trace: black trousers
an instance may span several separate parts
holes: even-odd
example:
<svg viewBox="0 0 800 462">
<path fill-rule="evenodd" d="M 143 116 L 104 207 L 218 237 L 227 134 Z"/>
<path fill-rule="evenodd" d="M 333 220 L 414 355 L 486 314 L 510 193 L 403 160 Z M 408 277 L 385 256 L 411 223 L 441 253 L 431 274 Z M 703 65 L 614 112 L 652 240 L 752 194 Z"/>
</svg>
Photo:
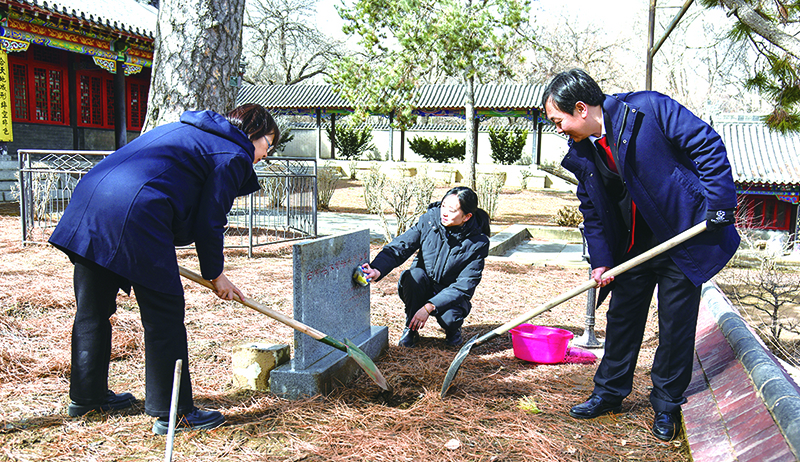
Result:
<svg viewBox="0 0 800 462">
<path fill-rule="evenodd" d="M 616 277 L 607 315 L 607 331 L 604 354 L 594 378 L 596 394 L 613 403 L 621 402 L 631 392 L 635 369 L 646 324 L 650 303 L 657 285 L 658 291 L 659 344 L 654 357 L 651 375 L 653 385 L 650 401 L 655 412 L 677 412 L 686 400 L 683 395 L 691 379 L 696 325 L 702 289 L 694 285 L 680 270 L 668 256 L 662 254 Z"/>
<path fill-rule="evenodd" d="M 104 402 L 108 389 L 108 375 L 112 341 L 112 328 L 109 318 L 116 312 L 116 298 L 120 287 L 126 287 L 127 280 L 112 272 L 90 262 L 74 261 L 74 285 L 77 307 L 72 334 L 72 361 L 70 383 L 70 399 L 84 405 Z M 170 405 L 174 369 L 177 358 L 183 360 L 178 409 L 178 414 L 189 413 L 194 408 L 188 365 L 188 351 L 186 330 L 184 324 L 185 305 L 183 296 L 172 295 L 155 291 L 134 283 L 132 287 L 139 307 L 144 330 L 145 352 L 146 386 L 145 413 L 157 417 L 168 417 Z"/>
<path fill-rule="evenodd" d="M 415 313 L 427 303 L 435 294 L 434 285 L 423 268 L 413 267 L 402 272 L 398 285 L 399 296 L 405 305 L 406 321 L 407 327 Z M 436 307 L 436 311 L 432 314 L 443 329 L 448 333 L 462 326 L 465 317 L 469 314 L 471 307 L 469 301 L 462 304 L 454 304 Z"/>
</svg>

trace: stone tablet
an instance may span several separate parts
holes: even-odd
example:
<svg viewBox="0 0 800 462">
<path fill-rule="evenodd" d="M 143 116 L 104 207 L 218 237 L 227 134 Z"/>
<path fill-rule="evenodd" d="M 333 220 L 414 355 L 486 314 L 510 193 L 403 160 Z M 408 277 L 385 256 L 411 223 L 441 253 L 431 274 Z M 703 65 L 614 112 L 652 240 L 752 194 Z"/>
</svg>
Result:
<svg viewBox="0 0 800 462">
<path fill-rule="evenodd" d="M 370 326 L 370 288 L 357 284 L 352 277 L 357 266 L 369 260 L 370 231 L 366 229 L 303 242 L 293 245 L 294 318 L 299 321 L 339 341 L 350 339 L 373 360 L 388 347 L 388 327 Z M 353 359 L 345 353 L 319 341 L 306 334 L 296 331 L 294 335 L 294 356 L 290 363 L 273 370 L 270 376 L 270 388 L 272 392 L 291 399 L 328 393 L 336 386 L 347 382 L 361 370 Z"/>
<path fill-rule="evenodd" d="M 363 230 L 295 244 L 293 256 L 294 318 L 299 321 L 341 341 L 345 338 L 355 338 L 370 328 L 370 288 L 357 285 L 352 278 L 353 271 L 359 264 L 369 261 L 369 231 Z M 332 348 L 300 332 L 295 332 L 295 367 L 301 369 L 306 368 L 332 352 Z"/>
</svg>

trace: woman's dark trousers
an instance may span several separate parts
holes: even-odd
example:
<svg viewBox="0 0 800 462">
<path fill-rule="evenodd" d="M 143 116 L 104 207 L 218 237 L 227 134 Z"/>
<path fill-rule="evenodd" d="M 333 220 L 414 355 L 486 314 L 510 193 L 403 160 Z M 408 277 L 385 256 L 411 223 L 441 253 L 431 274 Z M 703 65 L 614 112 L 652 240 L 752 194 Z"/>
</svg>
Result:
<svg viewBox="0 0 800 462">
<path fill-rule="evenodd" d="M 406 321 L 406 327 L 417 311 L 425 305 L 436 294 L 434 284 L 423 269 L 418 267 L 414 267 L 402 272 L 398 285 L 399 296 L 405 305 Z M 462 326 L 464 319 L 468 314 L 470 310 L 468 302 L 466 307 L 459 304 L 453 304 L 441 307 L 436 307 L 435 318 L 448 335 Z"/>
<path fill-rule="evenodd" d="M 112 328 L 109 319 L 116 311 L 116 297 L 120 287 L 125 287 L 127 283 L 125 279 L 95 264 L 75 262 L 74 285 L 77 307 L 72 334 L 72 362 L 70 382 L 70 397 L 74 402 L 84 404 L 102 403 L 106 399 L 111 351 Z M 145 352 L 146 386 L 145 413 L 157 417 L 169 417 L 169 412 L 174 368 L 177 358 L 183 361 L 178 414 L 189 413 L 193 408 L 191 384 L 188 367 L 187 333 L 184 324 L 184 300 L 182 295 L 172 295 L 152 290 L 136 284 L 132 284 L 139 307 L 144 330 Z"/>
</svg>

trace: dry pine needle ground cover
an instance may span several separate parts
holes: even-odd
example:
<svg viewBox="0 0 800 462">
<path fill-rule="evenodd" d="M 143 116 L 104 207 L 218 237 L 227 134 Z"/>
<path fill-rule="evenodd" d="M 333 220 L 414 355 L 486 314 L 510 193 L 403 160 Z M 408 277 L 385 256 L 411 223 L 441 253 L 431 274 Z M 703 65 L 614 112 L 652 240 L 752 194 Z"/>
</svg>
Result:
<svg viewBox="0 0 800 462">
<path fill-rule="evenodd" d="M 432 321 L 425 327 L 420 347 L 408 350 L 395 346 L 403 326 L 402 307 L 396 291 L 398 269 L 371 288 L 372 324 L 389 326 L 390 348 L 376 362 L 392 387 L 392 393 L 383 392 L 364 375 L 329 395 L 292 402 L 267 393 L 235 390 L 231 383 L 231 348 L 251 340 L 292 344 L 292 329 L 232 302 L 223 302 L 198 285 L 186 281 L 186 323 L 190 341 L 190 366 L 196 405 L 223 411 L 227 424 L 213 431 L 176 434 L 173 460 L 300 461 L 412 461 L 546 461 L 689 460 L 684 441 L 662 443 L 649 434 L 653 414 L 648 402 L 649 368 L 657 341 L 653 315 L 642 350 L 632 395 L 624 402 L 622 414 L 582 422 L 568 417 L 567 410 L 590 394 L 595 366 L 583 364 L 536 365 L 514 358 L 509 334 L 471 351 L 445 400 L 438 397 L 443 377 L 458 349 L 443 346 L 444 335 Z M 128 412 L 71 418 L 66 415 L 70 355 L 70 332 L 74 308 L 70 264 L 63 254 L 47 246 L 21 246 L 19 217 L 0 215 L 0 241 L 3 249 L 0 276 L 0 460 L 164 460 L 165 438 L 151 434 L 152 418 L 144 414 L 141 402 Z M 465 325 L 466 339 L 491 329 L 585 281 L 586 270 L 526 266 L 490 260 L 473 301 L 473 310 Z M 228 276 L 249 296 L 291 316 L 291 245 L 263 249 L 253 260 L 238 252 L 227 253 Z M 142 330 L 135 299 L 122 295 L 113 321 L 114 331 L 110 386 L 115 391 L 129 391 L 143 399 L 144 375 Z M 570 194 L 510 191 L 502 195 L 499 222 L 546 223 L 556 208 L 575 201 Z M 531 322 L 564 328 L 582 334 L 586 298 L 578 297 Z M 332 209 L 359 208 L 357 183 L 334 193 Z M 196 259 L 191 251 L 179 254 L 180 264 L 197 269 Z M 600 309 L 596 332 L 604 338 L 604 310 Z"/>
</svg>

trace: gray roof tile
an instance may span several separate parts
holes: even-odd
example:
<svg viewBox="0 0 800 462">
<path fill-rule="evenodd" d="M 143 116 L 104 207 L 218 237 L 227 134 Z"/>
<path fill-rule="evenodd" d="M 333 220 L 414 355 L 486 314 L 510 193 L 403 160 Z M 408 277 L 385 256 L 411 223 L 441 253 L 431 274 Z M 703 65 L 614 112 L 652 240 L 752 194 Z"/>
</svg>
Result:
<svg viewBox="0 0 800 462">
<path fill-rule="evenodd" d="M 746 123 L 723 123 L 715 124 L 715 128 L 725 143 L 733 172 L 734 181 L 741 183 L 756 183 L 776 185 L 800 185 L 800 134 L 794 133 L 785 135 L 771 131 L 761 122 L 750 122 Z"/>
<path fill-rule="evenodd" d="M 353 105 L 336 94 L 331 85 L 271 85 L 267 86 L 255 85 L 241 87 L 237 100 L 237 104 L 256 103 L 271 109 L 314 109 L 318 108 L 339 109 L 349 109 Z M 487 109 L 498 110 L 538 108 L 544 87 L 540 85 L 475 85 L 475 109 Z M 417 106 L 422 109 L 448 109 L 464 107 L 464 89 L 462 85 L 423 85 L 418 93 Z"/>
</svg>

